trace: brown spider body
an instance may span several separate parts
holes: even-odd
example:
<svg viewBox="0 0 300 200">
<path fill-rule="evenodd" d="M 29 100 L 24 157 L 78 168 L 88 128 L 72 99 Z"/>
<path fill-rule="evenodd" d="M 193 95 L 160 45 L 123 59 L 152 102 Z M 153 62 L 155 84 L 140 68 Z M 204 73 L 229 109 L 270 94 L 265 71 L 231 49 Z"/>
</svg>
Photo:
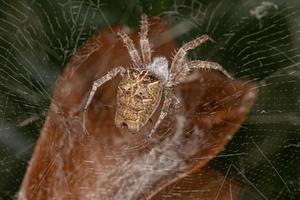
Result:
<svg viewBox="0 0 300 200">
<path fill-rule="evenodd" d="M 115 116 L 115 126 L 122 128 L 126 128 L 133 133 L 137 132 L 146 124 L 153 114 L 158 107 L 162 97 L 163 91 L 163 85 L 160 80 L 148 71 L 145 70 L 141 72 L 139 71 L 131 71 L 126 72 L 118 86 L 117 97 L 117 104 Z"/>
<path fill-rule="evenodd" d="M 185 58 L 188 51 L 193 49 L 208 40 L 211 40 L 208 35 L 203 35 L 183 45 L 177 52 L 172 60 L 170 67 L 168 60 L 163 56 L 156 57 L 152 58 L 151 51 L 151 46 L 147 36 L 148 34 L 148 25 L 147 16 L 143 15 L 141 21 L 140 41 L 141 55 L 128 35 L 124 32 L 118 32 L 126 47 L 133 63 L 132 68 L 125 68 L 121 66 L 114 68 L 105 75 L 94 82 L 93 86 L 86 103 L 85 110 L 87 109 L 98 87 L 118 75 L 122 75 L 122 79 L 118 86 L 117 97 L 117 106 L 115 116 L 115 125 L 121 128 L 125 128 L 134 133 L 140 131 L 143 126 L 147 123 L 157 109 L 161 101 L 163 101 L 161 112 L 153 128 L 150 132 L 150 136 L 157 130 L 160 124 L 168 114 L 176 112 L 180 108 L 181 102 L 174 92 L 173 88 L 177 85 L 185 81 L 189 73 L 193 69 L 204 69 L 209 70 L 211 69 L 218 70 L 230 79 L 231 77 L 227 71 L 222 68 L 218 63 L 198 60 L 187 62 Z"/>
</svg>

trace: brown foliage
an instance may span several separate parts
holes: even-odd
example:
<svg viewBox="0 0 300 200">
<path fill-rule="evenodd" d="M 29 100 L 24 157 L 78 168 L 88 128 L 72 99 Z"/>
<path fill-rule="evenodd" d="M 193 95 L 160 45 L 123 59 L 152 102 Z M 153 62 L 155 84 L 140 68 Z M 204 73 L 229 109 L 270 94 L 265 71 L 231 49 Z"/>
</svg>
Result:
<svg viewBox="0 0 300 200">
<path fill-rule="evenodd" d="M 177 199 L 191 199 L 195 198 L 208 199 L 214 199 L 217 193 L 221 199 L 235 198 L 240 186 L 235 180 L 224 179 L 222 175 L 206 167 L 209 160 L 220 152 L 238 129 L 255 101 L 257 91 L 253 85 L 237 80 L 229 80 L 216 72 L 195 72 L 193 80 L 183 84 L 176 89 L 183 99 L 184 109 L 179 117 L 170 116 L 164 122 L 155 137 L 155 142 L 147 140 L 147 135 L 154 123 L 148 123 L 140 133 L 133 134 L 117 129 L 113 123 L 116 101 L 116 88 L 120 79 L 119 77 L 103 85 L 97 92 L 85 116 L 82 111 L 93 81 L 102 76 L 113 67 L 120 66 L 129 67 L 130 63 L 128 54 L 122 43 L 113 33 L 121 29 L 129 29 L 124 26 L 116 26 L 99 33 L 84 44 L 72 58 L 65 70 L 57 82 L 53 93 L 53 97 L 47 118 L 26 173 L 19 195 L 19 199 L 150 199 L 174 199 L 177 193 Z M 155 51 L 154 55 L 163 55 L 169 59 L 176 46 L 169 33 L 166 23 L 160 19 L 152 17 L 149 37 Z M 138 35 L 135 31 L 130 36 L 137 43 Z M 159 110 L 152 118 L 153 122 L 158 118 Z M 85 117 L 87 133 L 83 128 L 83 121 Z M 228 192 L 232 185 L 233 194 Z"/>
</svg>

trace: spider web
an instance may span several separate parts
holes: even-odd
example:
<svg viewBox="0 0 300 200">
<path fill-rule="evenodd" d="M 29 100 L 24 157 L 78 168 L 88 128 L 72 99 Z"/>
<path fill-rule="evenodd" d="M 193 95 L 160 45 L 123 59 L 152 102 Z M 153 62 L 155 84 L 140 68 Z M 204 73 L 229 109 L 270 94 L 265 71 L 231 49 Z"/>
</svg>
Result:
<svg viewBox="0 0 300 200">
<path fill-rule="evenodd" d="M 299 25 L 297 21 L 299 16 L 299 4 L 295 1 L 221 1 L 207 3 L 196 1 L 189 2 L 185 1 L 177 1 L 173 6 L 173 10 L 164 12 L 170 19 L 178 23 L 184 21 L 187 28 L 183 41 L 188 41 L 188 37 L 195 37 L 199 32 L 208 34 L 213 38 L 217 38 L 217 48 L 204 52 L 197 50 L 191 56 L 197 58 L 200 54 L 203 59 L 216 60 L 241 79 L 250 80 L 257 83 L 260 91 L 258 101 L 248 120 L 226 148 L 213 162 L 213 166 L 224 172 L 226 178 L 231 176 L 236 177 L 249 187 L 240 199 L 293 199 L 299 197 L 299 126 L 299 69 L 299 50 L 296 45 L 299 40 Z"/>
<path fill-rule="evenodd" d="M 299 33 L 300 3 L 295 0 L 272 0 L 268 1 L 250 0 L 236 0 L 190 1 L 180 0 L 172 1 L 162 0 L 159 4 L 154 1 L 130 1 L 70 0 L 55 0 L 51 1 L 35 0 L 0 0 L 0 7 L 0 155 L 0 196 L 6 199 L 13 199 L 19 187 L 38 135 L 43 124 L 51 98 L 51 92 L 55 81 L 76 49 L 99 29 L 115 24 L 122 23 L 137 27 L 139 17 L 142 12 L 151 13 L 165 18 L 170 22 L 172 31 L 180 46 L 185 41 L 189 41 L 200 34 L 206 33 L 216 40 L 217 44 L 197 49 L 190 53 L 190 57 L 218 62 L 238 78 L 255 82 L 259 87 L 259 98 L 247 121 L 222 153 L 213 160 L 210 166 L 224 174 L 225 178 L 234 177 L 245 184 L 247 188 L 240 199 L 295 199 L 299 198 L 300 178 L 299 174 L 300 168 L 299 152 L 300 142 L 300 90 Z"/>
</svg>

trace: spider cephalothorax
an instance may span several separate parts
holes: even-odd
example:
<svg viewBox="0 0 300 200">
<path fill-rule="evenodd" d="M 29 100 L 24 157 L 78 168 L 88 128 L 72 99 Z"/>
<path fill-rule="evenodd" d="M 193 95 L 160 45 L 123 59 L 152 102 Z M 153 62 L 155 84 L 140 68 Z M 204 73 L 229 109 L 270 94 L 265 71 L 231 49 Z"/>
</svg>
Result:
<svg viewBox="0 0 300 200">
<path fill-rule="evenodd" d="M 211 69 L 218 70 L 231 79 L 231 77 L 219 64 L 212 62 L 198 60 L 187 62 L 185 58 L 187 51 L 195 48 L 211 38 L 207 35 L 203 35 L 183 45 L 176 53 L 170 65 L 165 57 L 156 57 L 152 59 L 150 46 L 148 38 L 148 23 L 146 15 L 143 15 L 141 21 L 140 43 L 141 51 L 141 57 L 133 42 L 125 32 L 118 33 L 122 39 L 127 49 L 133 63 L 132 68 L 125 68 L 120 66 L 114 68 L 104 76 L 94 82 L 93 86 L 84 109 L 87 109 L 97 89 L 104 83 L 118 75 L 122 75 L 122 79 L 118 86 L 117 97 L 117 106 L 115 116 L 115 126 L 122 128 L 126 128 L 132 132 L 137 132 L 146 124 L 158 107 L 161 101 L 163 101 L 162 109 L 159 117 L 151 131 L 149 137 L 155 132 L 163 120 L 169 113 L 176 112 L 180 106 L 180 101 L 173 91 L 173 87 L 185 81 L 188 74 L 192 69 Z"/>
</svg>

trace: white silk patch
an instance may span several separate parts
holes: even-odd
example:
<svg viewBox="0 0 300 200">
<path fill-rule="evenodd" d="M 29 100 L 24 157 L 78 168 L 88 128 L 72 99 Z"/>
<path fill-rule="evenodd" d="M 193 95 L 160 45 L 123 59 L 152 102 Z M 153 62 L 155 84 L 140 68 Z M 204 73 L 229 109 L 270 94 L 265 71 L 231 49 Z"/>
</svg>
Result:
<svg viewBox="0 0 300 200">
<path fill-rule="evenodd" d="M 147 69 L 151 72 L 157 76 L 161 79 L 163 83 L 166 83 L 168 81 L 169 77 L 168 60 L 164 57 L 155 57 L 152 63 L 146 66 L 146 70 Z"/>
</svg>

